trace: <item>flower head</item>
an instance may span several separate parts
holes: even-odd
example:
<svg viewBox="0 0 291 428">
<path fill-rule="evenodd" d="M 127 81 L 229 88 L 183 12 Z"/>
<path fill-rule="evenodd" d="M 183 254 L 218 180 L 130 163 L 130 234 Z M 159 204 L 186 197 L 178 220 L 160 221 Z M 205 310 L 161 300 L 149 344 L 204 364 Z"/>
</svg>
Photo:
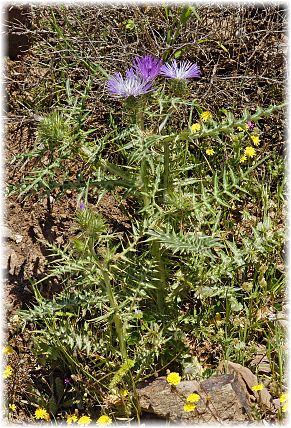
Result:
<svg viewBox="0 0 291 428">
<path fill-rule="evenodd" d="M 78 418 L 77 416 L 73 414 L 74 415 L 68 415 L 67 418 L 66 422 L 67 424 L 71 424 L 77 422 Z"/>
<path fill-rule="evenodd" d="M 288 402 L 287 402 L 282 406 L 281 410 L 282 408 L 282 412 L 285 412 L 283 413 L 287 412 L 289 407 Z"/>
<path fill-rule="evenodd" d="M 11 365 L 7 365 L 5 369 L 4 370 L 3 374 L 3 378 L 6 379 L 12 376 L 13 372 L 13 369 Z"/>
<path fill-rule="evenodd" d="M 175 60 L 173 60 L 171 64 L 167 63 L 162 66 L 161 65 L 160 74 L 166 77 L 176 79 L 182 79 L 195 78 L 200 77 L 201 74 L 200 69 L 198 65 L 187 60 L 179 62 L 179 63 Z"/>
<path fill-rule="evenodd" d="M 262 384 L 257 384 L 256 386 L 255 384 L 252 388 L 253 391 L 260 391 L 264 389 L 264 385 Z"/>
<path fill-rule="evenodd" d="M 243 163 L 247 160 L 247 156 L 245 155 L 244 155 L 240 158 L 239 162 L 242 163 Z"/>
<path fill-rule="evenodd" d="M 96 425 L 107 425 L 112 423 L 112 419 L 108 416 L 107 415 L 103 415 L 99 417 L 96 423 L 98 424 Z"/>
<path fill-rule="evenodd" d="M 35 411 L 35 419 L 42 419 L 48 421 L 50 420 L 50 417 L 48 412 L 43 408 L 37 408 Z"/>
<path fill-rule="evenodd" d="M 91 423 L 92 419 L 88 416 L 84 416 L 80 417 L 77 423 L 80 425 L 87 425 Z"/>
<path fill-rule="evenodd" d="M 9 410 L 11 410 L 13 412 L 17 411 L 16 410 L 16 406 L 13 402 L 13 404 L 9 404 L 8 408 L 9 406 Z"/>
<path fill-rule="evenodd" d="M 205 122 L 212 119 L 213 117 L 212 113 L 209 111 L 205 111 L 200 114 L 200 119 L 204 122 Z"/>
<path fill-rule="evenodd" d="M 255 149 L 253 147 L 249 146 L 248 145 L 245 149 L 244 154 L 245 156 L 250 157 L 254 157 L 256 153 Z"/>
<path fill-rule="evenodd" d="M 174 385 L 178 385 L 180 383 L 181 379 L 180 375 L 178 374 L 180 373 L 173 372 L 168 374 L 166 379 L 169 384 Z"/>
<path fill-rule="evenodd" d="M 186 401 L 190 403 L 195 403 L 199 401 L 200 399 L 200 395 L 196 393 L 194 393 L 190 394 L 187 398 Z"/>
<path fill-rule="evenodd" d="M 251 135 L 251 137 L 250 137 L 252 141 L 255 146 L 259 146 L 260 140 L 260 139 L 259 135 Z"/>
<path fill-rule="evenodd" d="M 127 397 L 128 395 L 128 390 L 126 389 L 120 389 L 119 392 L 120 397 Z"/>
<path fill-rule="evenodd" d="M 210 156 L 213 156 L 214 154 L 214 150 L 210 148 L 206 149 L 206 154 Z"/>
<path fill-rule="evenodd" d="M 125 78 L 119 73 L 114 74 L 107 82 L 107 89 L 110 94 L 115 98 L 127 98 L 131 96 L 136 97 L 145 94 L 154 90 L 150 81 L 143 79 L 143 77 L 137 74 L 132 67 L 126 71 L 126 76 Z"/>
<path fill-rule="evenodd" d="M 141 76 L 145 81 L 151 81 L 157 77 L 160 72 L 162 64 L 162 60 L 151 55 L 145 55 L 142 57 L 138 57 L 134 59 L 133 63 L 133 67 L 137 74 Z"/>
<path fill-rule="evenodd" d="M 201 124 L 197 122 L 197 123 L 192 124 L 191 129 L 191 130 L 193 133 L 198 132 L 199 132 L 201 128 Z"/>
<path fill-rule="evenodd" d="M 196 406 L 195 404 L 191 403 L 186 403 L 183 407 L 184 411 L 186 412 L 190 412 L 195 410 Z"/>
<path fill-rule="evenodd" d="M 279 398 L 280 403 L 283 403 L 287 401 L 288 399 L 288 393 L 282 393 Z"/>
<path fill-rule="evenodd" d="M 2 351 L 4 355 L 9 355 L 13 353 L 13 349 L 10 345 L 6 345 L 3 349 Z"/>
</svg>

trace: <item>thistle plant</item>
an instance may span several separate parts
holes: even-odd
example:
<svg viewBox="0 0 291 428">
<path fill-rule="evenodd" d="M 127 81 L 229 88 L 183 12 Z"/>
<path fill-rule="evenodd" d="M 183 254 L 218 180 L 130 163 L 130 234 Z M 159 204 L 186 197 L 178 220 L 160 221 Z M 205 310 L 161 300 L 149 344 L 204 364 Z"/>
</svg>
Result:
<svg viewBox="0 0 291 428">
<path fill-rule="evenodd" d="M 283 107 L 274 105 L 266 109 L 258 108 L 253 114 L 246 111 L 238 118 L 231 111 L 211 112 L 203 108 L 196 99 L 189 98 L 187 90 L 201 75 L 200 66 L 194 62 L 173 60 L 166 63 L 152 55 L 135 57 L 124 74 L 117 72 L 107 79 L 105 85 L 109 97 L 130 112 L 132 120 L 117 126 L 90 152 L 85 139 L 75 149 L 87 163 L 90 173 L 85 194 L 96 191 L 118 193 L 134 202 L 136 211 L 128 214 L 131 228 L 126 232 L 117 234 L 83 198 L 76 215 L 76 235 L 66 248 L 50 247 L 54 257 L 47 280 L 57 277 L 65 283 L 64 289 L 50 301 L 41 297 L 41 281 L 34 284 L 37 303 L 33 309 L 22 314 L 25 321 L 37 323 L 35 353 L 46 356 L 52 365 L 61 359 L 72 374 L 80 374 L 86 378 L 95 402 L 120 387 L 130 390 L 126 413 L 140 414 L 136 384 L 171 365 L 181 367 L 187 358 L 186 346 L 187 338 L 194 329 L 199 340 L 205 340 L 206 333 L 225 346 L 225 355 L 232 355 L 234 344 L 229 342 L 233 335 L 245 342 L 254 333 L 254 290 L 239 285 L 251 281 L 263 288 L 262 276 L 257 275 L 262 262 L 268 266 L 265 272 L 266 281 L 273 276 L 279 277 L 276 290 L 282 289 L 283 283 L 276 257 L 283 244 L 283 234 L 271 220 L 268 202 L 264 208 L 265 216 L 261 223 L 251 225 L 251 236 L 237 230 L 233 212 L 248 204 L 250 199 L 261 201 L 261 196 L 256 193 L 260 180 L 255 174 L 257 168 L 269 160 L 261 146 L 258 124 L 261 119 L 270 116 Z M 243 332 L 235 323 L 237 315 L 244 313 L 249 321 Z M 113 146 L 122 161 L 114 163 L 110 159 L 108 153 Z M 200 302 L 188 314 L 189 301 Z M 102 147 L 103 142 L 111 148 L 105 152 Z M 240 349 L 236 355 L 246 358 Z M 265 298 L 271 290 L 263 289 Z M 215 318 L 215 329 L 210 323 Z"/>
</svg>

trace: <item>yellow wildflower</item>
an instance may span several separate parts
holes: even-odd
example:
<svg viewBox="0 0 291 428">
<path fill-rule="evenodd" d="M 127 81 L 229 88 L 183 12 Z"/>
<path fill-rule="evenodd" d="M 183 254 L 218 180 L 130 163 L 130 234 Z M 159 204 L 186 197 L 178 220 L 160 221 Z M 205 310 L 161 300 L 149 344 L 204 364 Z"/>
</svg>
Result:
<svg viewBox="0 0 291 428">
<path fill-rule="evenodd" d="M 13 369 L 11 365 L 7 365 L 5 369 L 4 368 L 3 378 L 6 379 L 12 376 L 13 372 Z"/>
<path fill-rule="evenodd" d="M 210 148 L 206 149 L 206 154 L 210 156 L 213 156 L 214 154 L 214 150 Z"/>
<path fill-rule="evenodd" d="M 197 123 L 192 124 L 191 129 L 191 131 L 195 133 L 195 132 L 199 132 L 201 128 L 201 124 L 197 122 Z"/>
<path fill-rule="evenodd" d="M 195 410 L 196 406 L 195 404 L 191 403 L 186 403 L 183 408 L 185 412 L 190 412 Z"/>
<path fill-rule="evenodd" d="M 288 411 L 288 406 L 289 408 L 288 403 L 287 401 L 282 407 L 281 410 L 282 408 L 282 412 L 284 412 L 284 413 Z"/>
<path fill-rule="evenodd" d="M 96 423 L 98 424 L 96 425 L 107 425 L 112 423 L 112 419 L 108 416 L 107 415 L 103 415 L 99 417 Z"/>
<path fill-rule="evenodd" d="M 260 140 L 260 139 L 259 135 L 252 135 L 251 138 L 252 141 L 255 146 L 259 146 Z"/>
<path fill-rule="evenodd" d="M 200 119 L 204 122 L 205 122 L 213 118 L 213 116 L 211 112 L 209 111 L 205 111 L 200 114 Z"/>
<path fill-rule="evenodd" d="M 128 395 L 128 390 L 126 389 L 122 389 L 119 391 L 119 395 L 122 397 L 127 397 Z"/>
<path fill-rule="evenodd" d="M 253 147 L 249 146 L 248 145 L 245 149 L 244 155 L 248 157 L 253 157 L 256 153 L 255 149 Z"/>
<path fill-rule="evenodd" d="M 260 391 L 264 389 L 264 385 L 262 384 L 257 384 L 256 386 L 255 384 L 252 388 L 253 391 Z"/>
<path fill-rule="evenodd" d="M 186 401 L 190 403 L 195 403 L 199 401 L 200 399 L 200 395 L 196 393 L 194 393 L 190 394 L 187 398 Z"/>
<path fill-rule="evenodd" d="M 66 422 L 67 424 L 71 424 L 77 422 L 78 418 L 77 416 L 73 414 L 74 415 L 68 415 L 67 418 Z"/>
<path fill-rule="evenodd" d="M 9 406 L 8 406 L 11 411 L 15 412 L 16 410 L 16 406 L 13 402 L 13 404 L 9 404 Z"/>
<path fill-rule="evenodd" d="M 35 419 L 42 419 L 48 421 L 50 420 L 50 417 L 48 412 L 43 408 L 37 408 L 35 411 Z"/>
<path fill-rule="evenodd" d="M 243 155 L 240 159 L 239 163 L 240 161 L 240 163 L 244 163 L 247 159 L 246 155 Z"/>
<path fill-rule="evenodd" d="M 245 131 L 244 130 L 242 127 L 238 126 L 238 129 L 241 133 L 241 131 Z"/>
<path fill-rule="evenodd" d="M 92 419 L 88 416 L 84 416 L 80 417 L 77 423 L 80 425 L 87 425 L 91 423 Z"/>
<path fill-rule="evenodd" d="M 288 393 L 282 393 L 279 398 L 280 403 L 283 403 L 288 400 Z"/>
<path fill-rule="evenodd" d="M 169 374 L 168 375 L 166 379 L 169 384 L 174 385 L 178 385 L 180 383 L 181 379 L 180 375 L 178 374 L 180 373 L 173 372 Z"/>
<path fill-rule="evenodd" d="M 6 345 L 3 349 L 2 351 L 4 355 L 9 355 L 13 353 L 13 349 L 10 345 Z"/>
</svg>

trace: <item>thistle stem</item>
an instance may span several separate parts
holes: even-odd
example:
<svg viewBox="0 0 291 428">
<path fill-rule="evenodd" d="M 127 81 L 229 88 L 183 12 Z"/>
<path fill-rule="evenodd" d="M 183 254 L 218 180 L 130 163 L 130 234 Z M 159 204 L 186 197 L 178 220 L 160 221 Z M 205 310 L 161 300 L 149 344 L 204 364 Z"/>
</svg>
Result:
<svg viewBox="0 0 291 428">
<path fill-rule="evenodd" d="M 167 141 L 165 142 L 164 143 L 164 166 L 163 185 L 163 202 L 165 203 L 168 190 L 169 182 L 169 169 L 170 155 L 170 151 L 169 142 Z"/>
<path fill-rule="evenodd" d="M 111 308 L 114 310 L 113 320 L 118 338 L 120 350 L 122 358 L 123 361 L 127 361 L 127 351 L 125 337 L 125 331 L 123 323 L 121 319 L 118 304 L 115 298 L 112 288 L 111 283 L 108 272 L 107 270 L 102 270 L 104 280 L 106 288 L 107 295 L 110 303 Z"/>
</svg>

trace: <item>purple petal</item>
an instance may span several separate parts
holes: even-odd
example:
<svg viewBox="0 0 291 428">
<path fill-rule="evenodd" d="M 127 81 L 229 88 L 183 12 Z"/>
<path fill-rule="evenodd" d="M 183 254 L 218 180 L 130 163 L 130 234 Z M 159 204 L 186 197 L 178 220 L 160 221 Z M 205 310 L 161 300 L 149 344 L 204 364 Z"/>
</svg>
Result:
<svg viewBox="0 0 291 428">
<path fill-rule="evenodd" d="M 177 79 L 182 79 L 195 78 L 200 77 L 201 73 L 200 69 L 198 65 L 187 60 L 183 61 L 180 61 L 178 64 L 176 60 L 174 60 L 170 63 L 167 63 L 161 67 L 160 72 L 160 74 L 170 78 Z"/>
</svg>

